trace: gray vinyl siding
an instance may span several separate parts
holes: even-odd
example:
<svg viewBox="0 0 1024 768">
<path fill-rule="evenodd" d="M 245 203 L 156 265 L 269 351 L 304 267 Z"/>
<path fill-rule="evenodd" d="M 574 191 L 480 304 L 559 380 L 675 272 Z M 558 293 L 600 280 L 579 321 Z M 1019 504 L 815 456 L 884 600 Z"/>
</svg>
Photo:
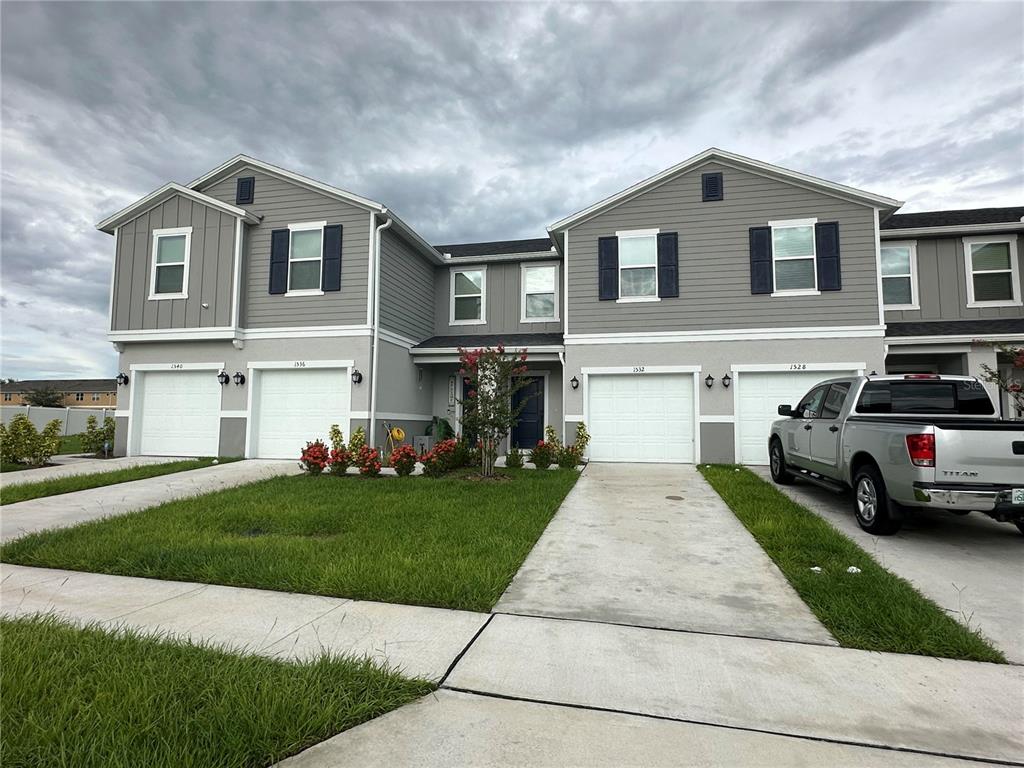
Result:
<svg viewBox="0 0 1024 768">
<path fill-rule="evenodd" d="M 409 244 L 390 228 L 381 233 L 380 296 L 380 327 L 418 341 L 433 335 L 435 304 L 434 281 L 434 267 Z"/>
<path fill-rule="evenodd" d="M 886 310 L 885 317 L 887 322 L 912 321 L 1008 318 L 1024 318 L 1024 310 L 1021 306 L 1007 307 L 968 308 L 967 279 L 963 240 L 961 236 L 934 238 L 917 238 L 918 304 L 920 310 Z M 1018 270 L 1018 295 L 1024 296 L 1024 270 Z M 1024 253 L 1024 238 L 1010 234 L 1017 238 L 1018 260 Z M 898 238 L 903 241 L 915 238 Z"/>
<path fill-rule="evenodd" d="M 121 226 L 117 232 L 113 296 L 112 331 L 183 328 L 222 327 L 231 325 L 232 284 L 235 225 L 235 217 L 176 194 L 159 205 Z M 153 229 L 192 226 L 189 256 L 187 298 L 150 300 L 153 247 Z"/>
<path fill-rule="evenodd" d="M 436 311 L 435 334 L 440 335 L 469 334 L 530 333 L 556 333 L 562 330 L 562 281 L 563 277 L 561 263 L 556 288 L 557 313 L 560 320 L 549 322 L 521 322 L 521 262 L 486 263 L 485 294 L 485 324 L 450 324 L 451 283 L 453 268 L 441 267 L 436 269 L 434 280 Z M 482 266 L 460 261 L 457 266 L 470 269 Z"/>
<path fill-rule="evenodd" d="M 873 209 L 786 182 L 709 162 L 571 228 L 568 237 L 569 300 L 568 333 L 663 332 L 739 328 L 879 325 Z M 839 221 L 842 277 L 842 290 L 814 296 L 775 297 L 750 293 L 749 227 L 764 226 L 770 221 L 814 217 L 820 222 Z M 618 303 L 598 300 L 598 238 L 622 230 L 652 228 L 679 233 L 679 297 L 646 303 Z M 701 173 L 721 170 L 724 183 L 724 201 L 701 202 Z"/>
<path fill-rule="evenodd" d="M 248 227 L 244 261 L 244 325 L 251 328 L 297 326 L 342 325 L 365 325 L 367 316 L 368 256 L 370 229 L 370 214 L 367 210 L 255 169 L 246 168 L 200 191 L 234 206 L 237 177 L 255 176 L 254 203 L 242 207 L 263 218 L 260 224 Z M 322 296 L 291 297 L 269 294 L 270 235 L 272 230 L 287 228 L 289 224 L 325 220 L 329 224 L 341 224 L 343 228 L 341 292 L 329 292 Z"/>
</svg>

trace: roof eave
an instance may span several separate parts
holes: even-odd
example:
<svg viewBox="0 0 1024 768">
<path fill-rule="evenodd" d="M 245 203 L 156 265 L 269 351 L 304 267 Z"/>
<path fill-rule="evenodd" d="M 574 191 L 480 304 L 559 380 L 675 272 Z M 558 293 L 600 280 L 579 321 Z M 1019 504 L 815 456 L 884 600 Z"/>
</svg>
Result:
<svg viewBox="0 0 1024 768">
<path fill-rule="evenodd" d="M 122 224 L 130 220 L 175 194 L 183 195 L 198 202 L 242 219 L 250 223 L 258 223 L 261 218 L 244 209 L 224 202 L 208 196 L 193 189 L 184 187 L 174 182 L 169 182 L 148 195 L 143 197 L 109 217 L 96 224 L 96 229 L 109 234 L 114 234 L 115 229 Z"/>
<path fill-rule="evenodd" d="M 956 235 L 961 234 L 965 235 L 1017 231 L 1024 231 L 1024 222 L 1003 222 L 999 223 L 948 225 L 925 227 L 916 227 L 885 229 L 880 230 L 881 239 L 929 236 Z"/>
</svg>

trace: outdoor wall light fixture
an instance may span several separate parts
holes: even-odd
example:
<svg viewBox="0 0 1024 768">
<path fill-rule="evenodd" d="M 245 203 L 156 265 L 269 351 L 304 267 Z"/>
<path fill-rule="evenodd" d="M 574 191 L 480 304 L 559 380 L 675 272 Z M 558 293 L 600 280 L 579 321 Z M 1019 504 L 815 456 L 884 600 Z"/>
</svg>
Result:
<svg viewBox="0 0 1024 768">
<path fill-rule="evenodd" d="M 732 382 L 732 378 L 728 373 L 722 378 L 721 382 L 724 387 L 728 389 Z"/>
<path fill-rule="evenodd" d="M 712 388 L 715 378 L 710 374 L 708 374 L 704 381 L 705 384 L 708 389 Z"/>
<path fill-rule="evenodd" d="M 357 369 L 353 369 L 351 376 L 351 379 L 354 384 L 360 384 L 363 379 L 362 373 Z"/>
<path fill-rule="evenodd" d="M 230 380 L 230 376 L 223 370 L 218 373 L 217 378 L 218 382 L 222 385 L 226 385 Z"/>
<path fill-rule="evenodd" d="M 236 385 L 240 386 L 245 384 L 246 378 L 241 372 L 237 371 L 236 372 L 233 377 L 233 380 Z"/>
<path fill-rule="evenodd" d="M 125 386 L 129 383 L 129 376 L 121 371 L 116 377 L 116 381 L 118 385 Z"/>
<path fill-rule="evenodd" d="M 580 384 L 579 379 L 574 375 L 570 381 L 570 384 L 573 390 L 577 390 Z"/>
</svg>

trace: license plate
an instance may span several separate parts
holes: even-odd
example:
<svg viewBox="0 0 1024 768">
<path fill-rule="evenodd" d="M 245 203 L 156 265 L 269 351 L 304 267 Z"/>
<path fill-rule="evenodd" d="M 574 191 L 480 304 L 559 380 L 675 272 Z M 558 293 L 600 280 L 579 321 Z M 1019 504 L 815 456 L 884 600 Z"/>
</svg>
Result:
<svg viewBox="0 0 1024 768">
<path fill-rule="evenodd" d="M 1024 505 L 1024 488 L 1013 488 L 1011 494 L 1011 503 L 1017 505 L 1017 504 Z"/>
</svg>

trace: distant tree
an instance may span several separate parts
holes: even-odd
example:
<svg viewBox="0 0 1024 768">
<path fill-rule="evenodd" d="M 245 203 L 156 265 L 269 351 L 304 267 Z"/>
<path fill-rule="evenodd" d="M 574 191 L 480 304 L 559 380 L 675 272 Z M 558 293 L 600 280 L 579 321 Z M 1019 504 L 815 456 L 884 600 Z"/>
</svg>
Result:
<svg viewBox="0 0 1024 768">
<path fill-rule="evenodd" d="M 23 398 L 28 405 L 38 407 L 61 407 L 63 404 L 63 396 L 61 392 L 53 388 L 44 388 L 24 393 Z"/>
<path fill-rule="evenodd" d="M 986 382 L 996 385 L 998 389 L 1007 394 L 1011 405 L 1019 414 L 1024 410 L 1024 388 L 1017 377 L 1005 374 L 998 369 L 982 363 L 983 374 L 980 378 Z M 1012 368 L 1018 371 L 1024 370 L 1024 347 L 995 343 L 991 345 L 996 349 L 999 361 L 1008 361 Z"/>
</svg>

